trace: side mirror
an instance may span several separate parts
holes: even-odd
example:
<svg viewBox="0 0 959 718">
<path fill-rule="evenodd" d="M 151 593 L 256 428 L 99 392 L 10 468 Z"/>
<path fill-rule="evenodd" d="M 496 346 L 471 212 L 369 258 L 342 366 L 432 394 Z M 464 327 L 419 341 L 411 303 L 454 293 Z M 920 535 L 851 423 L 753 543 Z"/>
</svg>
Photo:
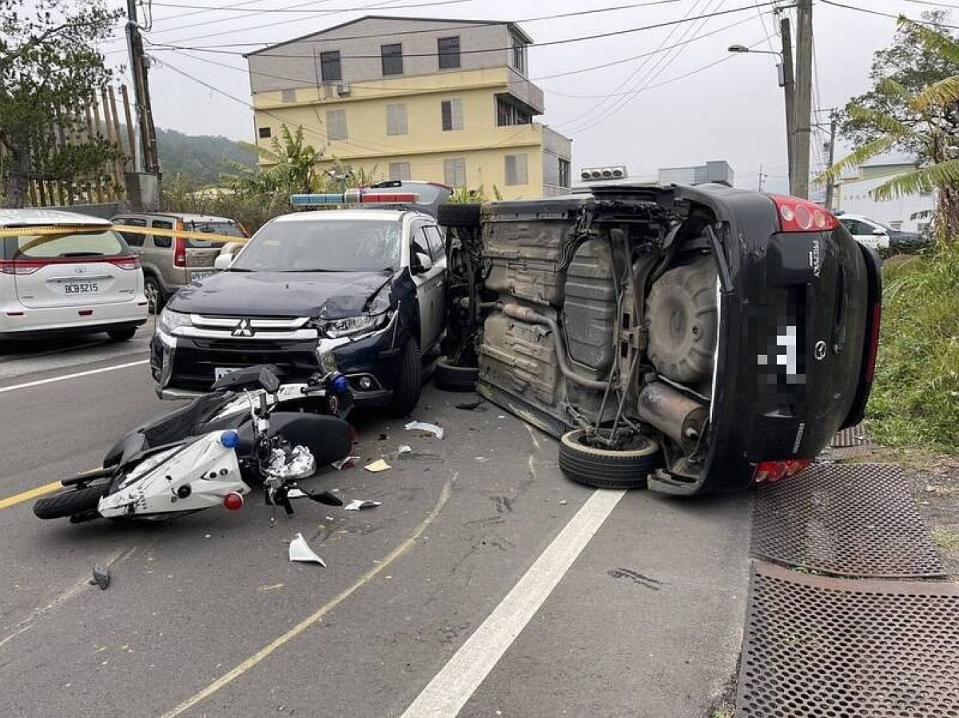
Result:
<svg viewBox="0 0 959 718">
<path fill-rule="evenodd" d="M 887 235 L 887 231 L 885 229 L 879 228 L 875 228 L 872 232 L 873 235 L 878 236 L 883 236 Z"/>
<path fill-rule="evenodd" d="M 219 254 L 214 261 L 214 268 L 219 271 L 228 270 L 234 261 L 234 255 L 230 254 Z"/>
<path fill-rule="evenodd" d="M 413 274 L 419 274 L 427 272 L 431 270 L 433 266 L 433 263 L 429 255 L 419 251 L 413 250 L 412 254 L 411 269 Z"/>
<path fill-rule="evenodd" d="M 280 379 L 269 369 L 265 367 L 259 373 L 258 381 L 261 387 L 269 393 L 276 393 L 280 386 Z"/>
</svg>

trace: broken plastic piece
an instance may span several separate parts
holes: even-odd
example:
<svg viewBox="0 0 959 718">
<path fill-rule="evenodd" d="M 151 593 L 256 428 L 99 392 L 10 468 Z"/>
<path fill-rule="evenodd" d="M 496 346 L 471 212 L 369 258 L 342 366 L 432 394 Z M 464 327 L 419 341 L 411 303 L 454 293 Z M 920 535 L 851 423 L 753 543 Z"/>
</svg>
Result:
<svg viewBox="0 0 959 718">
<path fill-rule="evenodd" d="M 400 445 L 398 448 L 398 452 L 399 454 L 410 453 L 412 452 L 412 447 L 408 445 Z"/>
<path fill-rule="evenodd" d="M 294 499 L 303 498 L 307 496 L 301 489 L 297 488 L 290 488 L 287 493 L 287 499 Z"/>
<path fill-rule="evenodd" d="M 389 464 L 382 459 L 378 460 L 363 467 L 368 471 L 375 473 L 387 470 L 387 469 L 391 468 Z"/>
<path fill-rule="evenodd" d="M 321 566 L 326 567 L 325 563 L 309 546 L 300 532 L 296 536 L 289 544 L 289 560 L 292 562 L 308 562 L 319 563 Z"/>
<path fill-rule="evenodd" d="M 428 432 L 434 434 L 438 439 L 442 439 L 444 435 L 444 429 L 441 427 L 434 424 L 417 421 L 412 421 L 405 425 L 405 430 L 416 430 Z"/>
<path fill-rule="evenodd" d="M 348 456 L 343 459 L 332 463 L 331 465 L 334 469 L 339 470 L 352 467 L 354 462 L 361 458 L 358 456 Z"/>
<path fill-rule="evenodd" d="M 110 576 L 109 569 L 95 564 L 93 571 L 93 578 L 89 581 L 90 585 L 96 585 L 102 590 L 106 590 L 110 583 Z"/>
<path fill-rule="evenodd" d="M 343 508 L 344 510 L 351 511 L 359 511 L 368 508 L 372 508 L 381 505 L 381 502 L 369 500 L 353 500 Z"/>
</svg>

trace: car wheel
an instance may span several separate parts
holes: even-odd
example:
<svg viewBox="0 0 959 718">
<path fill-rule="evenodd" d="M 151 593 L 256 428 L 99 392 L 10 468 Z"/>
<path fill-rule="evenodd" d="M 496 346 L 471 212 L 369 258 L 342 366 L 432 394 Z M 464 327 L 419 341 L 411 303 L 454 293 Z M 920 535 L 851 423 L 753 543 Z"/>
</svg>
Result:
<svg viewBox="0 0 959 718">
<path fill-rule="evenodd" d="M 391 415 L 397 417 L 403 417 L 409 414 L 417 404 L 420 395 L 422 380 L 422 366 L 419 346 L 415 339 L 410 339 L 404 346 L 399 360 L 400 366 L 393 393 L 388 409 Z"/>
<path fill-rule="evenodd" d="M 464 367 L 454 366 L 448 363 L 447 356 L 439 359 L 435 367 L 434 382 L 438 388 L 449 391 L 474 391 L 478 379 L 479 371 L 478 367 Z"/>
<path fill-rule="evenodd" d="M 120 329 L 108 330 L 108 334 L 111 340 L 119 342 L 131 340 L 136 332 L 136 327 L 129 327 Z"/>
<path fill-rule="evenodd" d="M 440 205 L 437 209 L 437 221 L 441 226 L 472 228 L 480 226 L 481 209 L 482 205 L 479 203 L 463 203 L 461 204 L 446 204 Z"/>
<path fill-rule="evenodd" d="M 645 488 L 648 474 L 661 465 L 659 443 L 640 434 L 635 436 L 628 447 L 622 450 L 612 450 L 591 444 L 592 430 L 578 429 L 566 433 L 562 436 L 559 449 L 559 465 L 562 472 L 574 482 L 593 487 L 608 489 L 624 489 Z"/>
<path fill-rule="evenodd" d="M 149 313 L 154 314 L 158 313 L 163 307 L 165 303 L 165 298 L 164 293 L 157 279 L 150 275 L 145 275 L 144 280 L 144 293 L 148 301 L 148 307 Z"/>
</svg>

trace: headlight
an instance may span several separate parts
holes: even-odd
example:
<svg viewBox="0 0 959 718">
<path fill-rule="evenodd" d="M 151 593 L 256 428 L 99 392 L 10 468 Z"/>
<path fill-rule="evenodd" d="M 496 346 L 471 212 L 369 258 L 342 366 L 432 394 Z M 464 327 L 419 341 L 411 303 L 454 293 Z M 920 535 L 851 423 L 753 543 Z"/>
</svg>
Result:
<svg viewBox="0 0 959 718">
<path fill-rule="evenodd" d="M 332 338 L 352 336 L 371 332 L 386 325 L 390 318 L 390 312 L 384 312 L 377 314 L 367 314 L 341 319 L 324 321 L 321 326 L 325 335 Z"/>
<path fill-rule="evenodd" d="M 164 307 L 159 316 L 159 327 L 168 333 L 173 333 L 176 328 L 183 326 L 188 326 L 192 325 L 191 319 L 189 314 L 174 312 Z"/>
</svg>

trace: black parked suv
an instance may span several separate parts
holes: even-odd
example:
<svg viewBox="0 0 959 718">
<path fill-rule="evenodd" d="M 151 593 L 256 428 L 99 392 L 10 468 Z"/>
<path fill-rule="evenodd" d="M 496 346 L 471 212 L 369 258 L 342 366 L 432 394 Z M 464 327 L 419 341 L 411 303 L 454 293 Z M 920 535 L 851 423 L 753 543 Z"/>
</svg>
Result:
<svg viewBox="0 0 959 718">
<path fill-rule="evenodd" d="M 450 311 L 447 354 L 462 365 L 477 365 L 479 393 L 560 438 L 559 465 L 574 480 L 597 487 L 644 487 L 679 495 L 732 491 L 798 473 L 819 453 L 837 430 L 861 421 L 872 383 L 878 340 L 881 293 L 880 263 L 875 251 L 859 245 L 833 215 L 808 201 L 710 185 L 692 187 L 613 184 L 591 187 L 587 193 L 532 201 L 509 201 L 441 208 L 439 218 L 454 238 L 448 273 Z"/>
<path fill-rule="evenodd" d="M 397 415 L 405 415 L 416 405 L 421 389 L 421 356 L 437 345 L 445 329 L 445 290 L 446 258 L 444 234 L 429 211 L 431 203 L 448 197 L 451 191 L 442 185 L 415 185 L 416 204 L 405 186 L 391 185 L 355 196 L 361 206 L 389 208 L 300 212 L 281 216 L 264 225 L 224 270 L 180 290 L 160 313 L 151 347 L 151 369 L 161 398 L 192 396 L 208 391 L 216 380 L 234 370 L 258 364 L 275 364 L 288 379 L 305 378 L 318 370 L 318 355 L 331 348 L 340 371 L 347 375 L 357 406 L 384 406 Z M 323 200 L 319 195 L 303 202 Z"/>
</svg>

